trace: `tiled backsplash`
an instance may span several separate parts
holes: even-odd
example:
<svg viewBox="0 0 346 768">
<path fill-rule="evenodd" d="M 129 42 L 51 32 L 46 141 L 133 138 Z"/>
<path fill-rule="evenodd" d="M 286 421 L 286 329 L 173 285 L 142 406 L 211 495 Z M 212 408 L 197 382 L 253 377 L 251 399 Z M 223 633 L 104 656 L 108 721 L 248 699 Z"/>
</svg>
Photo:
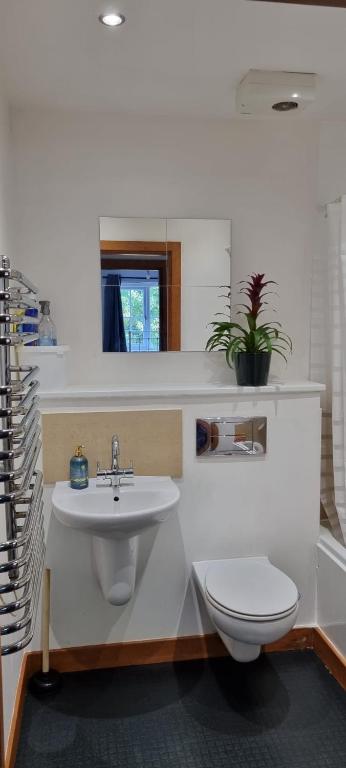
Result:
<svg viewBox="0 0 346 768">
<path fill-rule="evenodd" d="M 111 439 L 113 434 L 119 434 L 121 451 L 120 460 L 121 466 L 127 466 L 133 460 L 135 473 L 141 475 L 168 475 L 179 478 L 182 473 L 182 410 L 146 410 L 140 411 L 85 412 L 50 414 L 42 415 L 43 429 L 43 466 L 45 483 L 51 484 L 59 480 L 69 479 L 69 461 L 78 443 L 85 446 L 84 452 L 89 461 L 89 476 L 96 476 L 96 461 L 100 462 L 102 468 L 109 468 L 111 461 Z"/>
</svg>

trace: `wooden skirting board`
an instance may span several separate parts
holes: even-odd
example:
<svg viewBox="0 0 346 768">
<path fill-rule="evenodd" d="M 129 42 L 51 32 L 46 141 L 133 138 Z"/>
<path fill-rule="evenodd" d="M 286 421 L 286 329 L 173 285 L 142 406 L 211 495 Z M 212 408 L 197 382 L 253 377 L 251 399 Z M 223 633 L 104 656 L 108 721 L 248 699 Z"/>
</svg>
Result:
<svg viewBox="0 0 346 768">
<path fill-rule="evenodd" d="M 346 690 L 346 659 L 327 636 L 321 628 L 317 628 L 314 630 L 313 643 L 314 651 L 332 675 L 342 687 Z"/>
<path fill-rule="evenodd" d="M 4 764 L 5 768 L 14 768 L 15 764 L 17 750 L 19 739 L 27 683 L 29 676 L 28 671 L 28 659 L 31 654 L 25 654 L 23 657 L 18 681 L 14 707 L 8 739 Z"/>
<path fill-rule="evenodd" d="M 165 639 L 149 640 L 103 645 L 75 647 L 53 650 L 50 653 L 51 666 L 60 672 L 71 672 L 125 666 L 162 663 L 213 657 L 227 656 L 228 652 L 217 634 L 202 635 Z M 265 646 L 265 651 L 286 650 L 292 650 L 301 648 L 312 647 L 312 630 L 294 629 L 280 641 L 269 646 Z M 27 655 L 28 677 L 40 668 L 41 658 L 41 652 L 35 652 Z"/>
<path fill-rule="evenodd" d="M 227 656 L 228 652 L 217 634 L 194 636 L 89 646 L 81 646 L 50 650 L 50 666 L 60 672 L 71 672 L 170 662 Z M 308 649 L 314 650 L 336 680 L 346 689 L 346 660 L 335 647 L 320 628 L 293 628 L 283 639 L 263 647 L 264 652 L 294 651 Z M 41 668 L 41 652 L 34 651 L 24 655 L 18 684 L 15 704 L 5 760 L 5 768 L 14 768 L 27 682 L 31 675 Z"/>
</svg>

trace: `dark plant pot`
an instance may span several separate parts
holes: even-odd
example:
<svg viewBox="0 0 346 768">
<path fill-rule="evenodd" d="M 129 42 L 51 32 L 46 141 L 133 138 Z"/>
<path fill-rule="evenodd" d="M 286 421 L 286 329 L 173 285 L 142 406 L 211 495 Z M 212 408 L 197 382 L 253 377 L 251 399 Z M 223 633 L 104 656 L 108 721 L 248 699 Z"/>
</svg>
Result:
<svg viewBox="0 0 346 768">
<path fill-rule="evenodd" d="M 241 386 L 264 386 L 267 384 L 270 366 L 271 356 L 271 352 L 260 352 L 254 353 L 242 352 L 238 352 L 235 357 L 234 362 L 237 384 Z"/>
</svg>

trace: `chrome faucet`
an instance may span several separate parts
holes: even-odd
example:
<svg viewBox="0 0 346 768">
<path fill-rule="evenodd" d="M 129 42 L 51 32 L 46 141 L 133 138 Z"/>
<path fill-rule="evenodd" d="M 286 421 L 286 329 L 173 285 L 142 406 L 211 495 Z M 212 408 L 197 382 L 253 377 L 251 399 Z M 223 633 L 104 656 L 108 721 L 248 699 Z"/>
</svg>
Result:
<svg viewBox="0 0 346 768">
<path fill-rule="evenodd" d="M 112 438 L 112 456 L 111 469 L 114 470 L 118 470 L 119 468 L 120 445 L 118 435 L 113 435 Z"/>
<path fill-rule="evenodd" d="M 133 463 L 131 462 L 130 466 L 126 468 L 121 468 L 119 464 L 120 448 L 120 443 L 118 435 L 114 434 L 112 437 L 111 469 L 101 469 L 98 461 L 97 464 L 97 470 L 96 475 L 98 480 L 97 485 L 103 486 L 106 480 L 110 481 L 108 485 L 120 488 L 121 479 L 128 477 L 133 477 L 134 474 Z"/>
</svg>

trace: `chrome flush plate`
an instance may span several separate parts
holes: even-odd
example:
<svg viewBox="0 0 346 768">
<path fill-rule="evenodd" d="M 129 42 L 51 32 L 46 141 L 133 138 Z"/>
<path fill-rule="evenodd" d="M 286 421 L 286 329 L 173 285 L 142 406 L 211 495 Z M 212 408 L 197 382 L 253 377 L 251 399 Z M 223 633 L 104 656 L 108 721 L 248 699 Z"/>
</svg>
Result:
<svg viewBox="0 0 346 768">
<path fill-rule="evenodd" d="M 224 456 L 257 456 L 264 455 L 267 450 L 267 417 L 261 417 L 249 418 L 245 417 L 221 417 L 196 418 L 196 455 L 205 457 Z"/>
</svg>

